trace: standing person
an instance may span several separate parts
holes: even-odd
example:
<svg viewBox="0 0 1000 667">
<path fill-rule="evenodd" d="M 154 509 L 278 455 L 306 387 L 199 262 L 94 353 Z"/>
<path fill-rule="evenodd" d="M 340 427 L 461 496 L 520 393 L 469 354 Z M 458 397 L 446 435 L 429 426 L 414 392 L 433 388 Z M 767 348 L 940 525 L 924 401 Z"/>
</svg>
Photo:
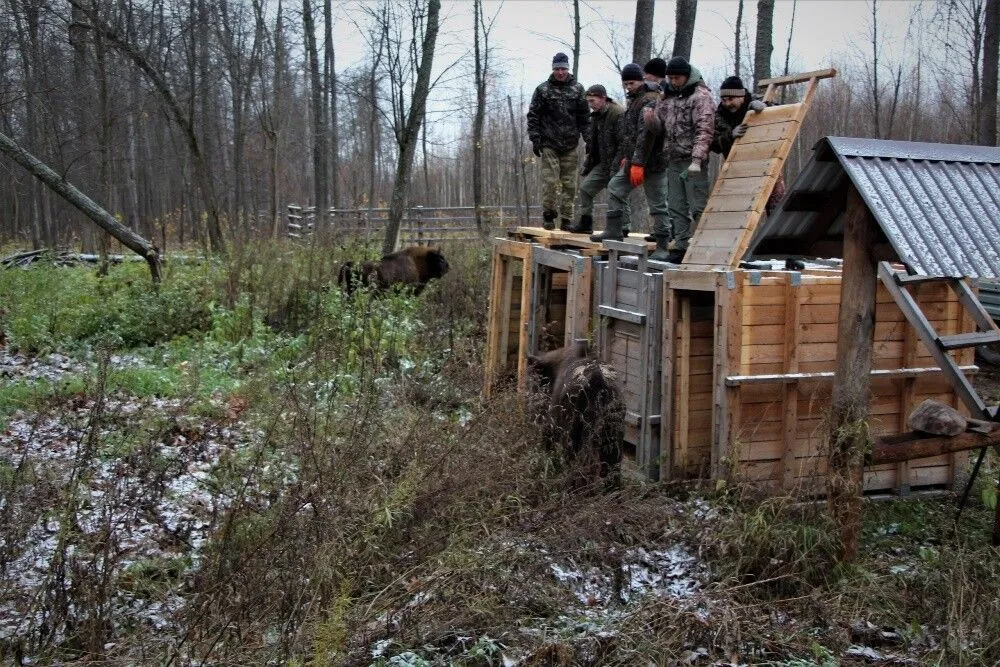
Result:
<svg viewBox="0 0 1000 667">
<path fill-rule="evenodd" d="M 664 238 L 669 239 L 669 222 L 666 203 L 665 176 L 665 162 L 662 152 L 661 139 L 656 137 L 645 140 L 646 131 L 643 121 L 643 110 L 654 106 L 660 95 L 656 84 L 644 81 L 642 69 L 637 64 L 631 63 L 623 68 L 621 77 L 626 93 L 627 105 L 620 117 L 619 144 L 615 159 L 617 170 L 608 182 L 609 206 L 604 233 L 591 235 L 591 240 L 597 242 L 605 240 L 622 240 L 630 225 L 629 193 L 636 187 L 643 186 L 655 228 Z"/>
<path fill-rule="evenodd" d="M 727 159 L 735 140 L 746 133 L 747 127 L 744 121 L 747 113 L 751 111 L 759 113 L 770 105 L 759 99 L 753 97 L 738 76 L 731 76 L 724 80 L 720 89 L 720 103 L 716 109 L 715 134 L 711 146 L 711 151 L 722 154 Z M 766 205 L 766 212 L 769 214 L 785 195 L 784 175 L 780 173 Z"/>
<path fill-rule="evenodd" d="M 589 87 L 586 92 L 586 100 L 591 110 L 587 154 L 581 173 L 582 179 L 579 188 L 579 221 L 569 230 L 575 233 L 591 233 L 593 229 L 593 201 L 601 191 L 608 186 L 612 173 L 617 170 L 615 159 L 619 141 L 619 119 L 623 108 L 607 95 L 606 88 L 599 83 Z"/>
<path fill-rule="evenodd" d="M 589 110 L 582 87 L 570 73 L 568 56 L 560 51 L 552 60 L 552 75 L 535 89 L 527 114 L 528 134 L 535 156 L 540 158 L 542 185 L 543 228 L 554 229 L 556 217 L 560 217 L 560 229 L 568 230 L 573 220 L 573 204 L 576 192 L 578 160 L 577 147 L 581 136 L 588 136 Z"/>
<path fill-rule="evenodd" d="M 663 153 L 667 161 L 667 201 L 674 237 L 669 246 L 657 240 L 657 250 L 649 257 L 679 264 L 683 259 L 692 233 L 704 209 L 708 196 L 707 161 L 715 129 L 715 106 L 712 96 L 699 71 L 683 57 L 676 56 L 667 63 L 666 73 L 668 84 L 661 100 L 652 112 L 644 113 L 645 125 L 652 136 L 660 137 L 663 142 Z"/>
</svg>

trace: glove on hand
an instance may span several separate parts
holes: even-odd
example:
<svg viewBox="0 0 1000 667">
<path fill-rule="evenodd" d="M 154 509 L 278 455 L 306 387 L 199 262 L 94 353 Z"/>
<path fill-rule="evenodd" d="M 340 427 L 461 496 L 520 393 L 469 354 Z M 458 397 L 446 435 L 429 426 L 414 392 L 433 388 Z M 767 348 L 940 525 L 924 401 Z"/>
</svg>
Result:
<svg viewBox="0 0 1000 667">
<path fill-rule="evenodd" d="M 747 132 L 748 126 L 745 124 L 741 124 L 732 129 L 732 134 L 734 138 L 742 137 Z"/>
<path fill-rule="evenodd" d="M 679 176 L 682 180 L 686 180 L 691 173 L 699 173 L 702 171 L 700 162 L 696 160 L 693 160 L 689 167 L 681 172 Z"/>
<path fill-rule="evenodd" d="M 763 101 L 759 100 L 752 100 L 748 106 L 750 110 L 759 113 L 765 109 L 766 105 Z"/>
<path fill-rule="evenodd" d="M 631 165 L 629 173 L 629 180 L 632 187 L 638 187 L 642 185 L 644 181 L 644 166 L 640 165 Z"/>
<path fill-rule="evenodd" d="M 619 167 L 621 170 L 628 171 L 628 162 L 629 162 L 627 158 L 622 158 L 620 162 Z"/>
<path fill-rule="evenodd" d="M 541 157 L 542 153 L 542 148 L 540 142 L 532 142 L 532 150 L 533 154 L 537 157 Z"/>
</svg>

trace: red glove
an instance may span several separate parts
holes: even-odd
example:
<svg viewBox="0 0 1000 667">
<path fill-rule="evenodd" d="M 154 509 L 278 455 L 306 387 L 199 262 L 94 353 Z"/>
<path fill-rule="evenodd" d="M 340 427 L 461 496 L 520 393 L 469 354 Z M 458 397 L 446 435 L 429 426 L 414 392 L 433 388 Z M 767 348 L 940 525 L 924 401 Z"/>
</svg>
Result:
<svg viewBox="0 0 1000 667">
<path fill-rule="evenodd" d="M 641 165 L 632 165 L 630 169 L 629 180 L 632 187 L 638 187 L 642 185 L 644 181 L 644 167 Z"/>
</svg>

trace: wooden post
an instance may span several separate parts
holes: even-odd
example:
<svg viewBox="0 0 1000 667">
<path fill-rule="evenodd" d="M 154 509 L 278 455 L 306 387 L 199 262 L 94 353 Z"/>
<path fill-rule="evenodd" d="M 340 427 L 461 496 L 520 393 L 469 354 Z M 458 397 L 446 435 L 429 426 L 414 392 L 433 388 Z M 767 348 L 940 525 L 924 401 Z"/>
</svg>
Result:
<svg viewBox="0 0 1000 667">
<path fill-rule="evenodd" d="M 868 425 L 871 390 L 870 373 L 872 366 L 877 274 L 877 264 L 871 252 L 876 237 L 877 223 L 853 185 L 847 194 L 840 307 L 839 313 L 836 369 L 833 382 L 829 462 L 828 507 L 834 520 L 840 525 L 843 544 L 842 561 L 851 561 L 857 553 L 861 516 L 861 500 L 864 456 L 870 444 Z"/>
</svg>

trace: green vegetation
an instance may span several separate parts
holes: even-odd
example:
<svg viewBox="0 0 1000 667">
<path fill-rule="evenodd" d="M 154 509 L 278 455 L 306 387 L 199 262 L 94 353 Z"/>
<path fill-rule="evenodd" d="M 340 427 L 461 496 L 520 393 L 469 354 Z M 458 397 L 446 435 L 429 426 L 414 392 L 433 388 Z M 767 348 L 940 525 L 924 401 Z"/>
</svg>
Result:
<svg viewBox="0 0 1000 667">
<path fill-rule="evenodd" d="M 732 484 L 651 484 L 628 477 L 614 493 L 576 488 L 551 466 L 519 397 L 502 392 L 489 405 L 480 402 L 489 254 L 483 248 L 446 248 L 452 272 L 417 297 L 404 293 L 343 296 L 333 284 L 339 260 L 363 257 L 365 249 L 267 243 L 235 250 L 225 264 L 168 262 L 166 283 L 155 293 L 139 266 L 116 266 L 102 279 L 90 268 L 36 267 L 0 273 L 0 302 L 8 354 L 63 355 L 59 372 L 15 375 L 0 382 L 0 428 L 39 429 L 0 461 L 0 569 L 15 573 L 30 563 L 24 544 L 55 544 L 21 607 L 47 616 L 45 626 L 23 626 L 0 646 L 0 660 L 13 660 L 19 652 L 40 663 L 82 660 L 112 664 L 167 663 L 413 665 L 618 665 L 728 662 L 779 665 L 851 664 L 849 646 L 862 645 L 891 660 L 974 665 L 1000 661 L 1000 561 L 988 541 L 993 515 L 978 500 L 990 486 L 982 483 L 957 535 L 952 534 L 950 498 L 865 503 L 861 556 L 850 566 L 837 565 L 838 534 L 821 506 L 765 497 Z M 13 599 L 18 587 L 0 588 Z"/>
</svg>

